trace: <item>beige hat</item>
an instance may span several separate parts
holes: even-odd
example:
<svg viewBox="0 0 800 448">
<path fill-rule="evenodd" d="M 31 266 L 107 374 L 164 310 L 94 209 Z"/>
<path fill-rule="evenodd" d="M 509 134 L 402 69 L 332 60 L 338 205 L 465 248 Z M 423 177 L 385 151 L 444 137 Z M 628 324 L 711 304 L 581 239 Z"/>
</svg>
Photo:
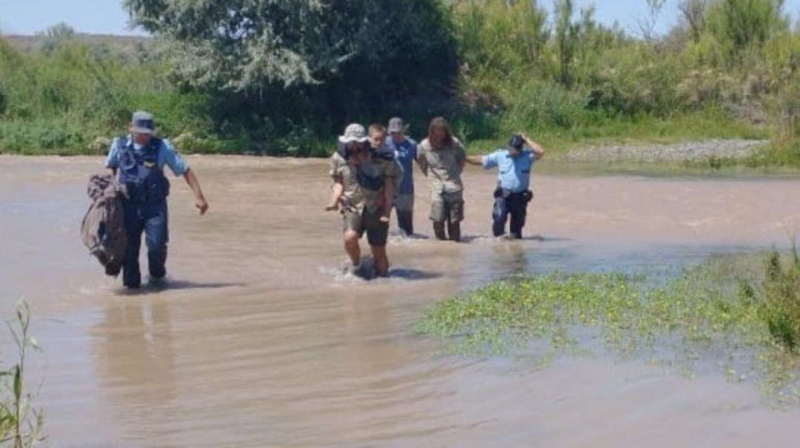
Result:
<svg viewBox="0 0 800 448">
<path fill-rule="evenodd" d="M 344 135 L 338 137 L 339 142 L 344 143 L 348 143 L 356 141 L 359 142 L 364 142 L 368 141 L 365 128 L 361 124 L 353 123 L 346 127 Z"/>
</svg>

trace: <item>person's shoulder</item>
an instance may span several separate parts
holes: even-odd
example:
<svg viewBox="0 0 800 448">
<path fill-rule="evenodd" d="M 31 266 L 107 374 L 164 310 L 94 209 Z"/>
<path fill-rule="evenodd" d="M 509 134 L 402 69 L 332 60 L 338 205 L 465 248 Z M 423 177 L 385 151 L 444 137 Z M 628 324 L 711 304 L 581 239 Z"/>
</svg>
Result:
<svg viewBox="0 0 800 448">
<path fill-rule="evenodd" d="M 419 145 L 417 141 L 414 139 L 410 137 L 407 137 L 406 140 L 407 141 L 409 146 L 417 147 Z"/>
<path fill-rule="evenodd" d="M 394 149 L 388 146 L 384 146 L 384 147 L 373 150 L 373 158 L 383 162 L 394 162 L 395 158 L 395 153 Z"/>
<path fill-rule="evenodd" d="M 153 138 L 156 142 L 157 145 L 163 148 L 165 148 L 172 151 L 176 151 L 176 149 L 172 142 L 167 138 L 165 138 L 153 137 Z"/>
<path fill-rule="evenodd" d="M 421 151 L 429 151 L 432 149 L 428 138 L 424 138 L 418 145 L 418 149 Z"/>
<path fill-rule="evenodd" d="M 497 161 L 504 157 L 504 150 L 502 149 L 497 149 L 495 150 L 490 152 L 482 156 L 483 159 Z"/>
<path fill-rule="evenodd" d="M 111 146 L 116 148 L 117 147 L 125 146 L 126 145 L 130 142 L 131 137 L 128 135 L 119 135 L 112 138 Z"/>
<path fill-rule="evenodd" d="M 336 152 L 335 152 L 330 156 L 329 160 L 334 163 L 346 163 L 346 161 L 338 151 Z"/>
</svg>

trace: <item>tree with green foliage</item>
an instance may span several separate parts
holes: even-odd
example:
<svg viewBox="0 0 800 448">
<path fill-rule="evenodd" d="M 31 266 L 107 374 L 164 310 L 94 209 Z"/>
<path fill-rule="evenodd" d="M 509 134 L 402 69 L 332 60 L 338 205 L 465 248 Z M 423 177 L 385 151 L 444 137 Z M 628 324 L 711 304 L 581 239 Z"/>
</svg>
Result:
<svg viewBox="0 0 800 448">
<path fill-rule="evenodd" d="M 769 38 L 780 32 L 788 31 L 789 22 L 782 12 L 784 0 L 717 0 L 709 5 L 706 17 L 709 30 L 712 34 L 722 45 L 729 60 L 729 65 L 733 63 L 740 63 L 746 52 L 753 49 L 760 51 Z"/>
<path fill-rule="evenodd" d="M 655 29 L 660 15 L 667 0 L 644 0 L 647 6 L 648 12 L 647 18 L 639 21 L 639 26 L 642 37 L 647 41 L 652 41 L 654 37 Z"/>
<path fill-rule="evenodd" d="M 281 83 L 286 87 L 323 82 L 342 70 L 351 61 L 375 63 L 382 68 L 389 69 L 382 61 L 414 60 L 431 64 L 436 60 L 432 56 L 445 57 L 443 63 L 452 63 L 451 39 L 437 2 L 430 0 L 416 0 L 400 2 L 386 2 L 374 0 L 334 0 L 323 2 L 316 0 L 242 0 L 223 2 L 212 0 L 187 1 L 179 0 L 125 0 L 124 4 L 130 13 L 134 23 L 176 45 L 179 66 L 184 79 L 200 86 L 210 84 L 242 90 L 257 89 L 266 84 Z"/>
<path fill-rule="evenodd" d="M 694 43 L 698 43 L 706 28 L 706 19 L 705 19 L 707 7 L 709 0 L 682 0 L 678 6 L 683 24 L 688 30 L 691 38 Z"/>
<path fill-rule="evenodd" d="M 566 87 L 570 86 L 572 82 L 571 66 L 578 47 L 578 40 L 579 28 L 577 24 L 572 21 L 574 9 L 573 0 L 557 0 L 555 5 L 556 25 L 555 29 L 556 37 L 556 48 L 559 64 L 559 82 Z"/>
<path fill-rule="evenodd" d="M 181 76 L 195 84 L 223 83 L 233 88 L 246 89 L 265 81 L 280 81 L 288 85 L 313 82 L 315 74 L 334 69 L 351 55 L 351 49 L 342 37 L 332 33 L 324 35 L 318 31 L 329 12 L 327 7 L 320 2 L 311 0 L 296 0 L 276 1 L 264 0 L 224 2 L 212 0 L 190 1 L 171 1 L 125 0 L 123 3 L 130 13 L 134 23 L 148 31 L 178 45 L 177 60 Z M 350 30 L 341 30 L 342 35 Z"/>
<path fill-rule="evenodd" d="M 455 43 L 446 10 L 437 0 L 412 0 L 397 2 L 370 0 L 241 0 L 222 2 L 211 0 L 124 0 L 134 23 L 159 37 L 167 46 L 168 62 L 182 88 L 207 95 L 217 133 L 230 137 L 272 142 L 290 148 L 289 153 L 299 154 L 321 135 L 329 136 L 338 131 L 348 122 L 365 119 L 385 119 L 386 114 L 397 113 L 401 102 L 412 103 L 413 98 L 424 98 L 425 107 L 445 107 L 430 100 L 454 95 L 458 67 Z"/>
</svg>

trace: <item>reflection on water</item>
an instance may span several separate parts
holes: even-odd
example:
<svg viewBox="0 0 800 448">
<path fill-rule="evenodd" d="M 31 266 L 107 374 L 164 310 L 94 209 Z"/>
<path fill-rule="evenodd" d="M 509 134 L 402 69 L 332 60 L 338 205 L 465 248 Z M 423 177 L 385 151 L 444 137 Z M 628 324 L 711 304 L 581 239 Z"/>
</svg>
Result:
<svg viewBox="0 0 800 448">
<path fill-rule="evenodd" d="M 411 335 L 408 327 L 434 301 L 498 278 L 521 273 L 540 274 L 555 271 L 657 271 L 685 262 L 698 261 L 712 252 L 746 250 L 784 242 L 786 231 L 800 223 L 800 182 L 671 181 L 616 177 L 538 177 L 525 240 L 505 241 L 490 237 L 493 178 L 488 172 L 467 171 L 465 245 L 431 240 L 427 195 L 420 191 L 414 213 L 420 238 L 390 237 L 391 277 L 372 281 L 342 277 L 341 217 L 320 212 L 329 192 L 325 161 L 229 157 L 191 157 L 212 207 L 209 215 L 199 219 L 183 184 L 171 194 L 171 239 L 168 287 L 124 295 L 117 279 L 106 277 L 80 244 L 78 228 L 86 206 L 85 183 L 101 162 L 100 158 L 0 159 L 0 285 L 0 303 L 7 311 L 25 293 L 37 315 L 59 317 L 59 321 L 38 322 L 35 331 L 44 347 L 42 403 L 53 446 L 281 446 L 478 446 L 754 446 L 768 443 L 789 446 L 798 413 L 775 415 L 759 406 L 757 391 L 711 379 L 692 382 L 647 366 L 609 364 L 601 360 L 566 360 L 550 368 L 511 367 L 501 360 L 469 360 L 437 357 L 437 344 Z"/>
<path fill-rule="evenodd" d="M 103 317 L 91 328 L 93 369 L 96 376 L 105 406 L 109 413 L 106 417 L 112 422 L 134 420 L 138 422 L 137 432 L 129 440 L 147 440 L 154 437 L 169 446 L 169 426 L 165 419 L 174 408 L 174 402 L 180 389 L 176 376 L 175 364 L 176 360 L 170 304 L 161 299 L 146 302 L 128 301 L 106 307 Z"/>
</svg>

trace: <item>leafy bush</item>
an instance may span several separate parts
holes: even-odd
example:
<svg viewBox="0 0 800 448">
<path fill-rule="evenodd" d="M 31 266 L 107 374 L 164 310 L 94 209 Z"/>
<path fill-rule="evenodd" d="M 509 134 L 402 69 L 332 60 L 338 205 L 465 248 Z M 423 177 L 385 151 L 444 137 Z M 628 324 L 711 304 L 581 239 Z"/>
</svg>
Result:
<svg viewBox="0 0 800 448">
<path fill-rule="evenodd" d="M 766 265 L 765 280 L 759 289 L 764 308 L 763 313 L 770 333 L 776 343 L 791 352 L 796 352 L 800 346 L 800 259 L 797 248 L 793 248 L 791 259 L 788 264 L 782 262 L 780 254 L 776 251 L 769 255 Z"/>
</svg>

